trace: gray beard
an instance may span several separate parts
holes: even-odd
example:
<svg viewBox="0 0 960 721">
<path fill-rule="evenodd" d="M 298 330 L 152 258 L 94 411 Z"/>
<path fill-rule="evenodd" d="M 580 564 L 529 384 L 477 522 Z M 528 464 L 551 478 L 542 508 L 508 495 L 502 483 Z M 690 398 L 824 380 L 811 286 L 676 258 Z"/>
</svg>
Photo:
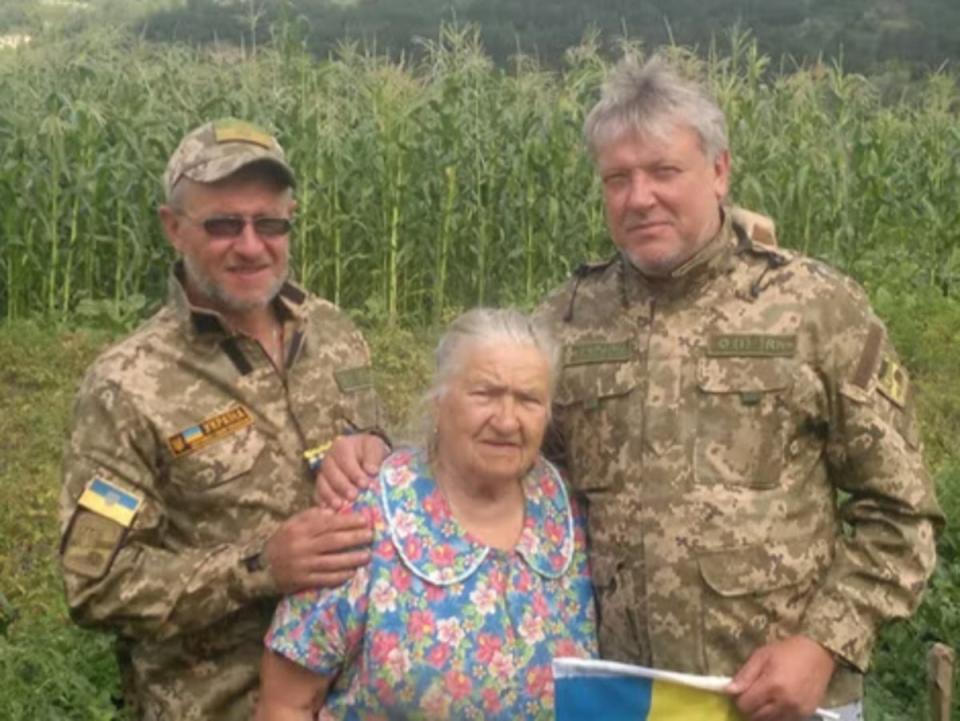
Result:
<svg viewBox="0 0 960 721">
<path fill-rule="evenodd" d="M 286 281 L 288 273 L 281 275 L 268 289 L 261 298 L 247 299 L 238 299 L 227 292 L 197 268 L 189 257 L 183 256 L 185 274 L 188 281 L 197 291 L 219 308 L 231 313 L 244 313 L 266 307 L 273 301 Z"/>
</svg>

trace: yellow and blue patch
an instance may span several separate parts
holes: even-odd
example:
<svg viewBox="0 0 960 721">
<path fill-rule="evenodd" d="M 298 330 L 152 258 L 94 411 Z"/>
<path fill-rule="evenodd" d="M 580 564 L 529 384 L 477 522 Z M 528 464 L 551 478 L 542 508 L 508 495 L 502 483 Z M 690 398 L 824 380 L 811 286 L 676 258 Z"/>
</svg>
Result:
<svg viewBox="0 0 960 721">
<path fill-rule="evenodd" d="M 78 505 L 115 522 L 126 528 L 131 527 L 134 518 L 142 503 L 141 497 L 123 489 L 96 476 L 85 488 L 78 501 Z"/>
<path fill-rule="evenodd" d="M 169 437 L 167 441 L 170 450 L 174 457 L 182 456 L 202 448 L 219 439 L 232 434 L 253 423 L 253 419 L 251 414 L 245 406 L 237 404 L 225 411 L 202 421 L 183 430 Z"/>
</svg>

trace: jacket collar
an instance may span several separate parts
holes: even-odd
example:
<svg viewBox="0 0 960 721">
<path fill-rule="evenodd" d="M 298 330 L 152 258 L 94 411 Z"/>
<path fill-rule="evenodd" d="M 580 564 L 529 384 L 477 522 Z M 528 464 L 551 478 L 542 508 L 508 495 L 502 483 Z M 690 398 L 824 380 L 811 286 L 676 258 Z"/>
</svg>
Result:
<svg viewBox="0 0 960 721">
<path fill-rule="evenodd" d="M 620 260 L 624 299 L 625 303 L 636 302 L 644 302 L 652 296 L 666 300 L 676 299 L 687 295 L 708 283 L 715 278 L 732 270 L 737 243 L 737 239 L 731 224 L 730 213 L 722 211 L 723 217 L 718 233 L 687 261 L 664 277 L 649 277 L 640 272 L 621 256 Z"/>
<path fill-rule="evenodd" d="M 380 473 L 381 500 L 392 541 L 402 561 L 414 574 L 435 585 L 450 585 L 468 579 L 493 549 L 473 538 L 456 522 L 445 499 L 433 477 L 424 450 L 403 449 L 391 455 L 385 462 Z M 522 481 L 526 500 L 524 526 L 515 550 L 536 573 L 547 578 L 563 576 L 571 562 L 574 546 L 573 519 L 566 491 L 557 470 L 542 458 Z"/>
</svg>

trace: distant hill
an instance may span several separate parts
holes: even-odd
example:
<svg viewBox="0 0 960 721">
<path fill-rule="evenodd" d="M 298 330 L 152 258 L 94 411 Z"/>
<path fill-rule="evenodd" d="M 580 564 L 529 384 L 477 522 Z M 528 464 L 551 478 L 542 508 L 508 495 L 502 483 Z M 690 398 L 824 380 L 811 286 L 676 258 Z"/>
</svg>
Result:
<svg viewBox="0 0 960 721">
<path fill-rule="evenodd" d="M 599 29 L 603 42 L 613 45 L 623 36 L 654 46 L 669 42 L 706 48 L 713 37 L 725 35 L 733 25 L 752 30 L 764 55 L 807 63 L 818 58 L 841 58 L 846 70 L 872 73 L 881 72 L 891 64 L 926 70 L 960 62 L 960 3 L 956 0 L 703 0 L 482 0 L 288 0 L 284 3 L 261 0 L 189 0 L 185 5 L 148 14 L 140 26 L 147 36 L 159 40 L 248 42 L 257 34 L 259 42 L 267 39 L 270 24 L 282 18 L 299 21 L 309 47 L 320 56 L 332 52 L 344 38 L 356 39 L 369 48 L 394 55 L 416 53 L 416 38 L 435 38 L 440 21 L 478 23 L 485 47 L 497 63 L 504 63 L 519 50 L 550 66 L 561 62 L 564 50 L 578 43 L 589 28 Z"/>
<path fill-rule="evenodd" d="M 520 50 L 550 67 L 562 63 L 565 49 L 578 44 L 589 31 L 596 30 L 601 43 L 613 50 L 623 36 L 651 47 L 670 42 L 707 49 L 714 38 L 724 43 L 732 27 L 751 30 L 762 53 L 789 70 L 797 63 L 841 59 L 845 70 L 875 74 L 897 72 L 917 73 L 960 64 L 960 0 L 647 0 L 378 0 L 111 0 L 1 0 L 0 33 L 34 32 L 55 22 L 67 28 L 96 23 L 121 23 L 153 40 L 191 43 L 262 43 L 270 40 L 272 28 L 285 21 L 316 56 L 327 56 L 347 38 L 376 53 L 411 56 L 418 52 L 418 38 L 437 38 L 440 22 L 475 23 L 489 56 L 502 65 Z"/>
</svg>

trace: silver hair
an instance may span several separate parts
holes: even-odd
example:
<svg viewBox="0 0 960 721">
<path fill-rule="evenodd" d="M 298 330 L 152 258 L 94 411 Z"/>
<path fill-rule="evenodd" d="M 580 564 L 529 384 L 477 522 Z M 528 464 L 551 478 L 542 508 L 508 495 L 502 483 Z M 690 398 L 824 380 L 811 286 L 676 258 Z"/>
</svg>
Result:
<svg viewBox="0 0 960 721">
<path fill-rule="evenodd" d="M 641 65 L 635 56 L 626 56 L 611 70 L 603 87 L 601 98 L 588 114 L 584 126 L 584 136 L 593 157 L 605 146 L 628 132 L 664 139 L 677 125 L 687 125 L 699 135 L 702 150 L 710 162 L 729 147 L 724 113 L 714 99 L 701 84 L 681 77 L 667 60 L 660 56 L 655 55 Z"/>
<path fill-rule="evenodd" d="M 413 424 L 406 429 L 413 443 L 422 442 L 432 456 L 436 451 L 435 402 L 441 398 L 449 387 L 451 381 L 462 370 L 466 356 L 465 351 L 471 347 L 504 344 L 534 346 L 547 361 L 549 377 L 548 382 L 551 398 L 559 370 L 561 353 L 560 346 L 550 333 L 528 315 L 512 309 L 475 308 L 462 314 L 451 323 L 439 341 L 434 353 L 435 368 L 428 388 L 411 417 Z"/>
<path fill-rule="evenodd" d="M 481 308 L 473 308 L 459 316 L 450 324 L 438 343 L 434 353 L 435 368 L 432 380 L 426 394 L 428 402 L 442 397 L 452 378 L 461 371 L 464 360 L 464 350 L 470 346 L 486 346 L 503 344 L 532 346 L 539 351 L 547 362 L 551 395 L 554 387 L 560 360 L 560 347 L 551 334 L 530 316 L 514 309 Z"/>
</svg>

